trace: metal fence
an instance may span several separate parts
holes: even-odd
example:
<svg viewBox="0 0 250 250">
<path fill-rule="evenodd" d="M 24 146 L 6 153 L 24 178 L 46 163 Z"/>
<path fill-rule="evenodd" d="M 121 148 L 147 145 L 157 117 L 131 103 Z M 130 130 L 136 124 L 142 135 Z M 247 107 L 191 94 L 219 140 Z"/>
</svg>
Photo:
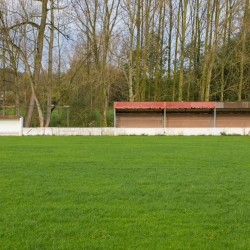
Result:
<svg viewBox="0 0 250 250">
<path fill-rule="evenodd" d="M 54 108 L 51 115 L 50 127 L 100 127 L 100 111 L 98 110 L 89 109 L 85 107 L 81 106 L 68 106 L 51 106 L 49 107 Z M 0 115 L 19 115 L 23 116 L 25 124 L 25 117 L 28 110 L 29 106 L 25 105 L 15 106 L 17 105 L 4 106 L 0 105 Z M 37 106 L 34 106 L 34 110 L 31 124 L 30 127 L 40 127 L 39 115 L 38 114 Z M 114 127 L 114 119 L 113 108 L 109 108 L 107 113 L 108 127 Z M 46 121 L 47 106 L 42 106 L 43 117 Z"/>
<path fill-rule="evenodd" d="M 0 109 L 0 115 L 21 115 L 25 118 L 26 111 L 28 110 L 29 106 L 23 106 L 25 105 L 19 106 L 14 105 L 8 106 L 2 106 L 1 104 Z M 59 106 L 61 107 L 56 107 L 58 109 L 59 108 L 59 112 L 61 112 L 61 109 L 65 109 L 67 114 L 66 116 L 67 126 L 68 127 L 69 127 L 70 115 L 70 106 Z M 42 106 L 43 116 L 44 122 L 46 119 L 46 110 L 48 107 L 55 108 L 53 105 L 51 106 Z M 34 106 L 34 109 L 33 120 L 38 118 L 38 116 L 34 115 L 37 111 L 37 106 Z"/>
</svg>

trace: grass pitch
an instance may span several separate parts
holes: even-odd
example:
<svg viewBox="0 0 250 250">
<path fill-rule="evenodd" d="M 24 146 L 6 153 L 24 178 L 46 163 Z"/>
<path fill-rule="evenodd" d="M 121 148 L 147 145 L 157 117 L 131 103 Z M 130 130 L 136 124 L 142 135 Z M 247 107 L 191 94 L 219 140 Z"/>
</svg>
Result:
<svg viewBox="0 0 250 250">
<path fill-rule="evenodd" d="M 156 136 L 85 137 L 81 136 L 61 137 L 39 136 L 35 137 L 0 137 L 0 249 L 106 249 L 238 249 L 250 249 L 250 137 L 236 136 L 214 137 L 178 137 Z"/>
</svg>

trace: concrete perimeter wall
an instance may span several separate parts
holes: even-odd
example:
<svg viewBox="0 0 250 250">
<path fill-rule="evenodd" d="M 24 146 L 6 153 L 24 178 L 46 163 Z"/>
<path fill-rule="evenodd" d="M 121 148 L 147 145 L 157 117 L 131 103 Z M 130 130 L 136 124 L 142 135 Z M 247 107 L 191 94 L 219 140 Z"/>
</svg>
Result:
<svg viewBox="0 0 250 250">
<path fill-rule="evenodd" d="M 54 135 L 59 136 L 82 135 L 86 136 L 91 135 L 98 136 L 105 135 L 113 136 L 124 135 L 170 135 L 168 136 L 177 135 L 188 135 L 186 136 L 195 135 L 219 135 L 223 134 L 240 135 L 250 135 L 250 127 L 248 128 L 164 128 L 105 128 L 23 128 L 23 135 L 27 136 L 29 135 L 33 136 L 38 135 Z"/>
</svg>

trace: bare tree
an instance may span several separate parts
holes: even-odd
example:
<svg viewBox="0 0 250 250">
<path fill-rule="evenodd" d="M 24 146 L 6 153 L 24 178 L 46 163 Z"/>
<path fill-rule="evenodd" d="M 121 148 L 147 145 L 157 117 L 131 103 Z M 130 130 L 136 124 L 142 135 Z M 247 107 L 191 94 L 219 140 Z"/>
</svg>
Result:
<svg viewBox="0 0 250 250">
<path fill-rule="evenodd" d="M 245 0 L 244 20 L 243 22 L 242 39 L 242 47 L 240 63 L 240 78 L 238 94 L 238 101 L 241 101 L 242 99 L 242 87 L 243 83 L 244 69 L 244 63 L 246 43 L 246 31 L 248 18 L 249 6 L 249 0 Z"/>
<path fill-rule="evenodd" d="M 182 28 L 181 45 L 181 54 L 180 71 L 179 89 L 178 101 L 182 101 L 183 83 L 183 75 L 184 57 L 185 40 L 186 32 L 186 22 L 187 8 L 188 0 L 180 0 L 181 5 L 182 21 Z"/>
<path fill-rule="evenodd" d="M 5 41 L 2 37 L 2 77 L 1 75 L 2 79 L 3 85 L 2 91 L 3 89 L 3 115 L 5 115 L 5 108 L 6 92 L 6 66 L 5 51 L 6 50 L 5 45 Z"/>
<path fill-rule="evenodd" d="M 131 4 L 129 0 L 126 0 L 124 8 L 127 13 L 128 11 L 129 25 L 129 32 L 130 36 L 129 41 L 129 53 L 128 72 L 129 77 L 128 75 L 129 83 L 128 81 L 129 95 L 129 100 L 130 102 L 134 101 L 133 86 L 133 46 L 134 30 L 136 14 L 136 10 L 135 5 Z"/>
<path fill-rule="evenodd" d="M 52 68 L 53 52 L 54 34 L 54 4 L 53 0 L 50 0 L 50 14 L 51 12 L 50 18 L 51 16 L 50 33 L 49 49 L 49 53 L 48 72 L 48 77 L 47 96 L 47 114 L 45 127 L 48 127 L 50 122 L 51 116 L 51 112 L 52 106 L 51 108 L 52 102 L 51 100 L 52 96 L 52 74 Z"/>
<path fill-rule="evenodd" d="M 99 73 L 100 71 L 100 122 L 101 126 L 107 126 L 107 119 L 108 97 L 108 89 L 107 70 L 107 66 L 108 54 L 110 46 L 110 42 L 118 16 L 120 4 L 120 0 L 116 1 L 114 0 L 110 1 L 106 0 L 94 0 L 93 2 L 89 0 L 72 0 L 72 5 L 78 21 L 78 27 L 80 27 L 81 31 L 90 36 L 91 47 L 94 55 L 96 68 Z M 98 28 L 100 28 L 97 23 L 99 20 L 101 23 L 100 36 L 98 36 Z"/>
<path fill-rule="evenodd" d="M 177 67 L 177 60 L 178 48 L 179 28 L 180 18 L 181 2 L 179 2 L 179 4 L 177 16 L 177 21 L 176 32 L 175 47 L 175 51 L 174 68 L 174 73 L 173 86 L 173 90 L 172 101 L 175 101 L 175 87 L 176 83 Z"/>
<path fill-rule="evenodd" d="M 158 29 L 157 33 L 156 46 L 156 55 L 155 70 L 155 74 L 154 79 L 155 77 L 154 95 L 154 101 L 158 101 L 159 97 L 159 70 L 160 52 L 160 48 L 161 30 L 162 20 L 162 16 L 164 16 L 164 14 L 162 14 L 163 8 L 163 3 L 164 2 L 160 1 L 159 6 Z"/>
<path fill-rule="evenodd" d="M 141 64 L 141 60 L 140 51 L 141 49 L 140 44 L 141 36 L 140 38 L 141 32 L 140 33 L 141 25 L 141 0 L 137 0 L 137 8 L 136 23 L 137 31 L 136 48 L 136 71 L 135 88 L 135 97 L 136 101 L 139 101 L 140 99 L 140 80 Z"/>
<path fill-rule="evenodd" d="M 28 113 L 25 122 L 25 126 L 29 128 L 31 121 L 32 117 L 34 108 L 34 104 L 36 103 L 38 110 L 39 116 L 40 126 L 44 126 L 44 121 L 42 109 L 39 99 L 36 93 L 36 90 L 38 86 L 39 82 L 40 73 L 42 60 L 43 47 L 45 31 L 46 26 L 47 14 L 47 6 L 48 0 L 43 0 L 41 3 L 41 12 L 40 25 L 39 25 L 28 20 L 24 22 L 20 22 L 10 27 L 8 25 L 5 21 L 4 16 L 3 18 L 2 12 L 0 17 L 1 21 L 0 28 L 7 42 L 19 52 L 23 60 L 28 72 L 32 94 L 30 99 L 30 103 Z M 9 31 L 24 25 L 30 25 L 36 29 L 38 34 L 36 38 L 35 37 L 36 43 L 36 49 L 34 53 L 34 67 L 33 74 L 28 61 L 23 50 L 14 43 L 9 35 Z"/>
</svg>

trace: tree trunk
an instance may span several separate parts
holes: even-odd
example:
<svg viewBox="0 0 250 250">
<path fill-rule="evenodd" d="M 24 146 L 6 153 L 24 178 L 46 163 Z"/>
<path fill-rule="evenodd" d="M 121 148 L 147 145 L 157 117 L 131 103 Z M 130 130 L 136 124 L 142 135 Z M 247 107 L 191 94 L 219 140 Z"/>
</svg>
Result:
<svg viewBox="0 0 250 250">
<path fill-rule="evenodd" d="M 141 24 L 140 15 L 141 4 L 141 0 L 137 0 L 137 13 L 136 20 L 137 34 L 136 57 L 136 72 L 135 89 L 135 97 L 136 101 L 139 101 L 140 97 L 139 93 L 140 91 L 140 68 L 141 64 L 140 59 L 140 28 Z"/>
<path fill-rule="evenodd" d="M 27 116 L 25 122 L 25 127 L 29 127 L 30 125 L 34 109 L 35 101 L 37 106 L 39 115 L 40 127 L 44 127 L 44 121 L 43 114 L 36 92 L 38 86 L 40 75 L 41 66 L 43 49 L 44 40 L 44 36 L 46 24 L 47 16 L 47 6 L 48 0 L 43 0 L 42 3 L 42 11 L 41 22 L 39 27 L 37 40 L 36 51 L 35 57 L 33 78 L 34 80 L 34 87 L 31 86 L 32 91 L 32 95 L 31 95 L 29 108 Z"/>
<path fill-rule="evenodd" d="M 135 11 L 135 7 L 132 13 L 131 11 L 130 4 L 129 0 L 128 2 L 127 0 L 127 6 L 129 14 L 130 26 L 129 30 L 130 32 L 130 36 L 129 53 L 129 59 L 128 68 L 129 80 L 128 84 L 129 90 L 129 101 L 132 102 L 134 101 L 133 86 L 133 45 L 134 29 L 133 24 L 134 26 Z M 138 45 L 138 40 L 137 43 Z"/>
<path fill-rule="evenodd" d="M 172 35 L 173 19 L 173 15 L 172 0 L 170 0 L 169 3 L 169 29 L 168 46 L 168 82 L 170 82 L 171 76 L 171 55 L 172 39 Z"/>
<path fill-rule="evenodd" d="M 206 72 L 207 68 L 208 60 L 207 56 L 208 52 L 208 37 L 209 33 L 210 19 L 210 0 L 208 0 L 207 3 L 207 13 L 206 30 L 205 40 L 204 57 L 203 67 L 202 76 L 201 91 L 200 96 L 200 100 L 203 101 L 204 101 L 205 87 Z"/>
<path fill-rule="evenodd" d="M 211 48 L 211 52 L 210 54 L 211 58 L 210 63 L 208 68 L 207 81 L 206 88 L 206 92 L 205 101 L 209 101 L 210 89 L 211 80 L 212 72 L 214 64 L 216 51 L 217 47 L 217 34 L 218 26 L 220 11 L 219 0 L 214 0 L 215 2 L 216 9 L 215 16 L 215 24 L 213 38 L 213 42 L 210 43 Z"/>
<path fill-rule="evenodd" d="M 18 69 L 19 55 L 16 55 L 18 54 L 14 52 L 14 47 L 11 47 L 9 40 L 7 38 L 7 45 L 9 57 L 11 65 L 11 66 L 13 73 L 14 82 L 13 87 L 13 92 L 15 96 L 15 101 L 17 112 L 18 110 L 17 115 L 20 115 L 20 104 L 19 91 L 18 74 Z M 17 45 L 20 46 L 20 44 Z"/>
<path fill-rule="evenodd" d="M 151 6 L 151 0 L 146 0 L 145 21 L 145 27 L 144 42 L 143 59 L 143 73 L 142 86 L 141 97 L 141 101 L 145 101 L 145 97 L 146 83 L 147 65 L 147 50 L 148 42 L 149 24 L 149 14 Z"/>
<path fill-rule="evenodd" d="M 154 97 L 154 101 L 158 101 L 158 94 L 159 96 L 158 87 L 159 69 L 159 65 L 160 47 L 160 38 L 161 34 L 162 12 L 162 2 L 160 2 L 159 13 L 158 33 L 157 36 L 156 51 L 156 55 L 155 72 L 155 76 Z"/>
<path fill-rule="evenodd" d="M 226 45 L 227 26 L 228 10 L 228 0 L 227 0 L 226 13 L 225 19 L 224 22 L 224 33 L 222 49 L 223 49 L 222 54 L 222 63 L 221 80 L 221 90 L 220 101 L 223 102 L 224 98 L 224 75 L 225 61 Z"/>
<path fill-rule="evenodd" d="M 231 26 L 232 18 L 232 0 L 228 0 L 227 1 L 227 5 L 228 3 L 228 1 L 229 1 L 229 13 L 228 28 L 228 43 L 229 43 L 231 39 L 231 35 L 232 25 Z"/>
<path fill-rule="evenodd" d="M 6 66 L 5 51 L 6 47 L 5 49 L 5 42 L 3 37 L 3 41 L 2 56 L 2 63 L 3 65 L 2 70 L 2 74 L 3 90 L 3 115 L 6 115 L 6 106 L 5 108 L 6 102 L 5 103 L 6 96 L 6 82 L 5 84 L 6 78 L 5 72 L 6 70 Z"/>
<path fill-rule="evenodd" d="M 175 99 L 175 89 L 176 81 L 177 65 L 177 61 L 178 47 L 178 43 L 179 31 L 180 15 L 180 11 L 181 3 L 179 0 L 178 16 L 177 24 L 176 33 L 175 49 L 175 53 L 174 68 L 174 74 L 173 89 L 173 93 L 172 100 L 174 103 Z"/>
<path fill-rule="evenodd" d="M 51 15 L 50 34 L 49 50 L 49 54 L 48 73 L 48 77 L 47 96 L 47 109 L 46 122 L 45 127 L 48 127 L 50 122 L 51 116 L 52 102 L 51 97 L 52 99 L 52 75 L 53 51 L 54 33 L 54 5 L 53 1 L 55 0 L 50 0 L 51 4 L 50 8 L 51 8 Z"/>
<path fill-rule="evenodd" d="M 195 27 L 194 43 L 193 50 L 193 65 L 194 63 L 193 70 L 193 76 L 192 93 L 192 101 L 196 100 L 195 99 L 195 82 L 198 82 L 197 65 L 197 50 L 196 45 L 197 47 L 197 41 L 199 25 L 199 0 L 197 0 L 196 3 L 196 10 Z"/>
<path fill-rule="evenodd" d="M 162 99 L 162 82 L 163 68 L 164 64 L 163 66 L 163 52 L 164 38 L 165 22 L 165 15 L 166 7 L 166 3 L 167 2 L 163 1 L 163 13 L 161 26 L 162 32 L 161 30 L 160 52 L 160 63 L 159 80 L 159 101 L 163 100 Z"/>
<path fill-rule="evenodd" d="M 128 68 L 129 74 L 129 101 L 132 102 L 133 102 L 134 97 L 133 96 L 133 68 L 132 70 L 133 64 L 133 47 L 132 49 L 133 41 L 133 23 L 131 23 L 130 26 L 130 38 L 129 55 L 129 63 L 128 67 L 130 68 Z"/>
<path fill-rule="evenodd" d="M 246 42 L 246 30 L 248 18 L 249 4 L 249 0 L 245 0 L 245 4 L 244 19 L 243 25 L 242 38 L 242 47 L 240 63 L 240 79 L 238 93 L 238 101 L 240 102 L 242 99 L 242 89 L 244 73 L 244 62 Z"/>
<path fill-rule="evenodd" d="M 57 37 L 58 41 L 58 69 L 57 80 L 58 94 L 57 92 L 58 100 L 59 100 L 58 103 L 58 122 L 60 122 L 61 116 L 60 117 L 61 108 L 60 110 L 61 100 L 60 102 L 61 96 L 60 90 L 61 80 L 61 52 L 60 37 L 60 33 L 59 31 L 60 25 L 58 20 L 58 39 Z M 59 0 L 57 0 L 57 4 L 59 7 Z M 59 14 L 59 9 L 58 11 L 58 16 Z M 60 21 L 60 17 L 59 15 L 59 19 Z M 89 51 L 88 52 L 89 54 Z"/>
<path fill-rule="evenodd" d="M 185 44 L 186 26 L 186 20 L 187 6 L 188 0 L 184 0 L 184 10 L 182 6 L 182 31 L 181 48 L 181 55 L 180 72 L 179 89 L 178 101 L 182 101 L 183 83 L 183 71 L 185 51 L 184 52 Z M 181 0 L 181 4 L 182 4 L 182 0 Z"/>
<path fill-rule="evenodd" d="M 192 14 L 192 10 L 191 13 L 191 19 L 193 19 L 192 22 L 192 30 L 191 41 L 189 51 L 189 70 L 188 74 L 189 78 L 188 81 L 187 98 L 188 103 L 190 99 L 190 93 L 191 77 L 192 73 L 191 72 L 192 56 L 192 49 L 195 49 L 193 48 L 194 40 L 194 30 L 195 26 L 194 24 L 195 20 L 195 16 Z"/>
</svg>

